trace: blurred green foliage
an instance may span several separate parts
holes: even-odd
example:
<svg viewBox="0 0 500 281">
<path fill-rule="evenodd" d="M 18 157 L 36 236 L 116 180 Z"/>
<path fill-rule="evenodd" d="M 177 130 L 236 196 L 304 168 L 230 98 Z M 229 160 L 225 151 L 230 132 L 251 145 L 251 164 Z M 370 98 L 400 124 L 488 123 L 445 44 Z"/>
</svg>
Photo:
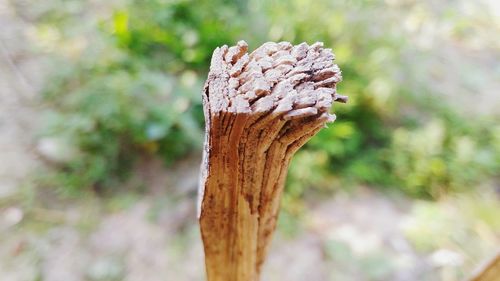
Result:
<svg viewBox="0 0 500 281">
<path fill-rule="evenodd" d="M 481 189 L 482 193 L 464 193 L 449 197 L 437 203 L 417 200 L 408 218 L 402 225 L 405 235 L 418 252 L 424 252 L 435 251 L 432 259 L 437 259 L 439 255 L 445 254 L 452 255 L 448 261 L 459 260 L 464 256 L 468 256 L 453 274 L 456 280 L 464 279 L 477 265 L 476 260 L 484 260 L 489 250 L 494 249 L 498 243 L 495 239 L 496 235 L 500 229 L 500 224 L 497 218 L 500 210 L 496 196 L 491 190 Z M 435 249 L 441 249 L 441 253 Z"/>
<path fill-rule="evenodd" d="M 465 119 L 445 105 L 433 106 L 436 102 L 423 92 L 432 90 L 412 87 L 417 79 L 413 76 L 412 65 L 405 57 L 418 55 L 404 35 L 397 18 L 382 1 L 316 1 L 313 6 L 307 1 L 236 1 L 149 0 L 145 1 L 122 1 L 110 7 L 111 11 L 93 23 L 84 25 L 85 31 L 73 31 L 83 16 L 70 9 L 59 9 L 60 14 L 55 15 L 49 11 L 42 15 L 41 34 L 59 33 L 60 44 L 73 46 L 70 52 L 61 47 L 62 60 L 45 90 L 45 101 L 50 107 L 45 135 L 63 139 L 77 149 L 75 156 L 63 163 L 56 178 L 60 185 L 72 191 L 93 186 L 112 186 L 125 177 L 138 156 L 145 154 L 158 155 L 170 163 L 194 149 L 199 150 L 203 125 L 199 91 L 207 71 L 212 51 L 217 46 L 234 43 L 241 39 L 246 39 L 253 48 L 268 40 L 276 41 L 285 40 L 295 43 L 321 41 L 332 47 L 345 77 L 338 90 L 350 96 L 349 104 L 336 106 L 337 121 L 314 138 L 295 157 L 290 171 L 285 202 L 296 202 L 311 186 L 323 191 L 354 183 L 398 187 L 415 196 L 436 198 L 449 191 L 470 187 L 498 171 L 499 139 L 499 127 L 493 123 Z M 73 47 L 83 40 L 82 47 Z"/>
</svg>

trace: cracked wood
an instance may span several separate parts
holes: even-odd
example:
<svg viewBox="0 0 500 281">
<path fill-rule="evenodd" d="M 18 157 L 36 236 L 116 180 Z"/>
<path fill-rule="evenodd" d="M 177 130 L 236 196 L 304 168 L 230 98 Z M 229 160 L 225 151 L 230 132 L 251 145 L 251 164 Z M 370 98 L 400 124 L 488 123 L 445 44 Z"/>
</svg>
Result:
<svg viewBox="0 0 500 281">
<path fill-rule="evenodd" d="M 209 281 L 257 281 L 276 225 L 280 202 L 289 163 L 294 153 L 329 122 L 335 121 L 335 115 L 328 113 L 334 101 L 346 103 L 347 97 L 337 94 L 336 85 L 341 79 L 340 69 L 333 62 L 334 56 L 331 50 L 323 47 L 323 43 L 316 43 L 310 46 L 305 43 L 294 46 L 287 42 L 267 42 L 249 54 L 247 44 L 241 40 L 235 47 L 221 46 L 213 52 L 209 74 L 202 94 L 206 128 L 204 151 L 200 180 L 198 214 L 204 247 L 207 276 Z"/>
</svg>

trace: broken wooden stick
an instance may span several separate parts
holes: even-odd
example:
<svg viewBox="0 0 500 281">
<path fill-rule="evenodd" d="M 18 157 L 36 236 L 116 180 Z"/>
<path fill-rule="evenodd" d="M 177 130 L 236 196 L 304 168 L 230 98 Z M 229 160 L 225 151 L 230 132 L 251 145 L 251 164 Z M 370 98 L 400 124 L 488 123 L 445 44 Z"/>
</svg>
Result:
<svg viewBox="0 0 500 281">
<path fill-rule="evenodd" d="M 322 43 L 293 45 L 287 42 L 273 43 L 268 41 L 249 55 L 246 42 L 241 41 L 234 47 L 222 46 L 214 51 L 211 62 L 210 71 L 203 92 L 203 104 L 206 123 L 206 133 L 200 182 L 198 214 L 204 247 L 206 268 L 208 281 L 257 281 L 275 227 L 288 166 L 293 154 L 326 124 L 335 120 L 335 115 L 329 113 L 333 101 L 346 102 L 347 97 L 336 94 L 336 85 L 341 79 L 341 71 L 333 62 L 334 56 L 331 50 L 324 48 Z"/>
</svg>

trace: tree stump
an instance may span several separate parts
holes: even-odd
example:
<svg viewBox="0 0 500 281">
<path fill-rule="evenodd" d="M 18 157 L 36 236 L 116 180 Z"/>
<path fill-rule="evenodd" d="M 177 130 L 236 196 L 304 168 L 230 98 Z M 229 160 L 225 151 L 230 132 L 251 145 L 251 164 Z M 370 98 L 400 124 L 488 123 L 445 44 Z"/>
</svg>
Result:
<svg viewBox="0 0 500 281">
<path fill-rule="evenodd" d="M 329 122 L 333 122 L 336 117 L 328 112 L 334 101 L 347 102 L 347 97 L 336 94 L 336 85 L 341 79 L 341 71 L 333 62 L 334 56 L 331 49 L 323 48 L 323 43 L 316 43 L 310 46 L 305 43 L 294 46 L 288 42 L 266 43 L 248 55 L 246 42 L 240 41 L 234 47 L 222 46 L 214 51 L 208 76 L 202 96 L 206 126 L 206 133 L 199 192 L 198 213 L 204 247 L 207 276 L 209 281 L 257 281 L 275 228 L 288 165 L 294 153 Z"/>
</svg>

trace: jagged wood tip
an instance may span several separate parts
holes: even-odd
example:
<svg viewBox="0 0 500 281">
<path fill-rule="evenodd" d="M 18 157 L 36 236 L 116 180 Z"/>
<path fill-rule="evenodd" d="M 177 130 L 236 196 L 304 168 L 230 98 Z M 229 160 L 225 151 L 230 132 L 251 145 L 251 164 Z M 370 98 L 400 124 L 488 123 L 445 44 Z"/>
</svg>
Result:
<svg viewBox="0 0 500 281">
<path fill-rule="evenodd" d="M 280 200 L 289 163 L 294 153 L 329 122 L 333 122 L 336 117 L 329 112 L 334 101 L 346 103 L 347 97 L 337 94 L 336 85 L 341 79 L 341 71 L 334 62 L 334 54 L 320 42 L 310 45 L 304 43 L 294 46 L 287 42 L 267 42 L 249 54 L 247 42 L 239 41 L 235 47 L 221 46 L 213 52 L 209 74 L 202 94 L 206 124 L 206 135 L 200 183 L 198 212 L 204 246 L 208 281 L 257 281 L 276 224 Z"/>
</svg>

